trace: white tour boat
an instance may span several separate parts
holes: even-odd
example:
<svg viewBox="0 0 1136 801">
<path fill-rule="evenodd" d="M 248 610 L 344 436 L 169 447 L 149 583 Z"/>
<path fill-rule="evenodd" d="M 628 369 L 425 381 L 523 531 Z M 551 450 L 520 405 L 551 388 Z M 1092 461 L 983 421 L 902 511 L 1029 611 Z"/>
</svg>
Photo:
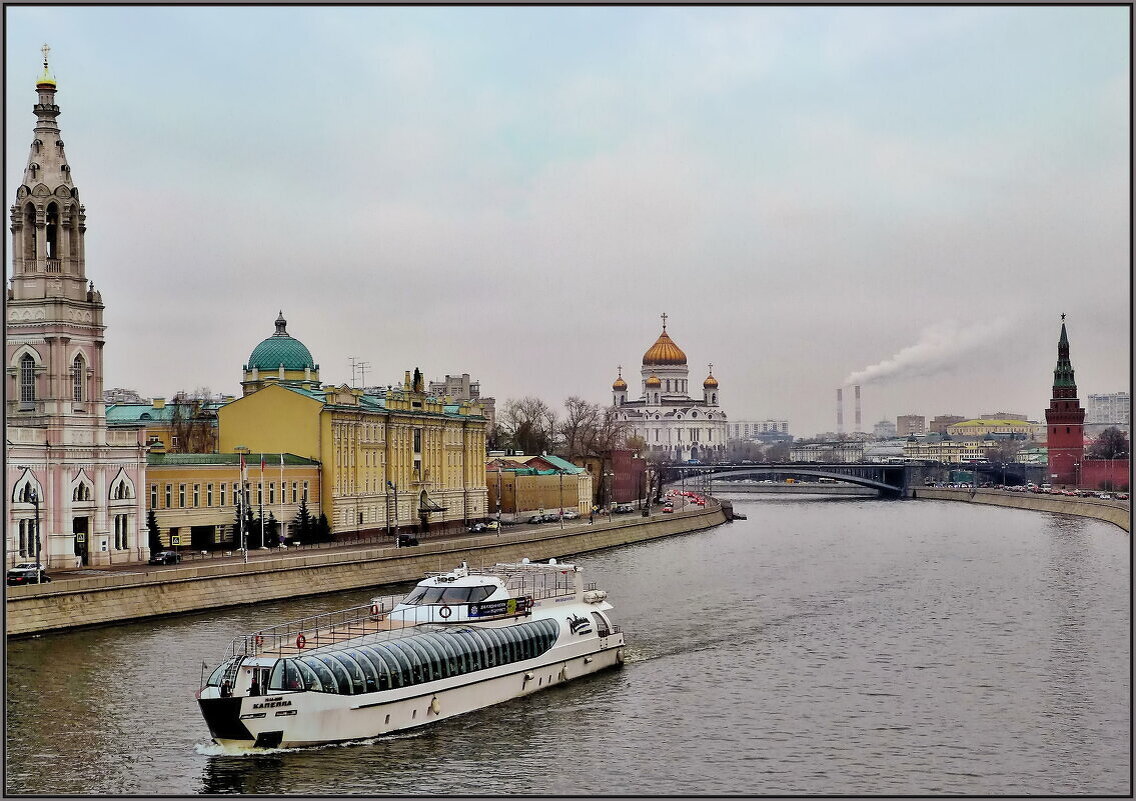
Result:
<svg viewBox="0 0 1136 801">
<path fill-rule="evenodd" d="M 404 597 L 374 598 L 370 604 L 284 624 L 235 638 L 224 661 L 210 675 L 196 696 L 214 742 L 228 747 L 291 747 L 363 739 L 430 723 L 538 691 L 623 663 L 624 636 L 609 620 L 606 593 L 582 582 L 581 568 L 567 564 L 524 561 L 477 570 L 464 564 L 449 573 L 430 574 Z"/>
</svg>

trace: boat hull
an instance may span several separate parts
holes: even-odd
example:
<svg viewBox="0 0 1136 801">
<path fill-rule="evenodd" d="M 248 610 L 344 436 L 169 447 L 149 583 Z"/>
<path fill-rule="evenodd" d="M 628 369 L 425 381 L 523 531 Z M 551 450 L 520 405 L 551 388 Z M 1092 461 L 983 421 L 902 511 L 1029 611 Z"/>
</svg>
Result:
<svg viewBox="0 0 1136 801">
<path fill-rule="evenodd" d="M 622 664 L 624 643 L 622 632 L 598 639 L 599 648 L 581 652 L 576 648 L 556 648 L 539 659 L 507 665 L 507 672 L 486 671 L 397 690 L 355 695 L 341 695 L 306 691 L 230 698 L 199 698 L 199 703 L 214 741 L 227 748 L 290 748 L 366 739 L 422 726 L 553 687 Z"/>
</svg>

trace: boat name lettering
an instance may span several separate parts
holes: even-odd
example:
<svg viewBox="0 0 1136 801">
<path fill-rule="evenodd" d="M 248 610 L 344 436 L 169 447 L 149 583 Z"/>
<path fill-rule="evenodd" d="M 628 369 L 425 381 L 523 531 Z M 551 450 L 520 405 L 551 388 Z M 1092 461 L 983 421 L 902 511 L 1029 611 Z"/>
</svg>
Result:
<svg viewBox="0 0 1136 801">
<path fill-rule="evenodd" d="M 523 597 L 473 604 L 468 607 L 468 616 L 472 618 L 477 617 L 488 617 L 502 615 L 523 613 L 532 607 L 532 596 L 521 596 Z"/>
<path fill-rule="evenodd" d="M 292 706 L 292 702 L 285 700 L 274 700 L 253 704 L 252 709 L 260 709 L 278 707 Z"/>
</svg>

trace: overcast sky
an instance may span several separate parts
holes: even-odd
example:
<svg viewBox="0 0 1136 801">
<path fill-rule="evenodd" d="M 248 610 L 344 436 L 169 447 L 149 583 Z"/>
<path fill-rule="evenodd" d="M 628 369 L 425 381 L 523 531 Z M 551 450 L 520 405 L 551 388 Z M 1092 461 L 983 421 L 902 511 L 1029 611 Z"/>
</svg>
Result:
<svg viewBox="0 0 1136 801">
<path fill-rule="evenodd" d="M 106 384 L 154 396 L 202 387 L 238 395 L 242 366 L 282 309 L 291 334 L 309 346 L 325 383 L 351 382 L 350 357 L 370 363 L 366 384 L 391 383 L 417 365 L 431 380 L 468 371 L 497 402 L 533 394 L 558 407 L 571 394 L 607 404 L 618 364 L 637 394 L 641 359 L 668 313 L 668 332 L 687 355 L 695 388 L 712 363 L 730 419 L 787 419 L 798 437 L 835 429 L 835 388 L 860 380 L 865 428 L 884 417 L 1013 411 L 1044 419 L 1064 311 L 1080 396 L 1130 389 L 1130 10 L 1123 7 L 481 7 L 6 7 L 6 192 L 10 206 L 29 154 L 42 43 L 49 43 L 69 162 L 88 215 L 87 270 L 107 305 Z M 852 429 L 851 392 L 846 390 L 845 425 Z"/>
</svg>

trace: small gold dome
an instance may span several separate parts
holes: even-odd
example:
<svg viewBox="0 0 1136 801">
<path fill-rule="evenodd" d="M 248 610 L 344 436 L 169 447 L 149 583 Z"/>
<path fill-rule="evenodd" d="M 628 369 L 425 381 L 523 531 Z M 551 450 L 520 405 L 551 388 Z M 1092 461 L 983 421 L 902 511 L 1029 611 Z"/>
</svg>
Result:
<svg viewBox="0 0 1136 801">
<path fill-rule="evenodd" d="M 711 374 L 705 379 L 703 383 L 703 387 L 708 389 L 711 388 L 716 388 L 719 386 L 718 382 L 715 377 Z"/>
<path fill-rule="evenodd" d="M 687 355 L 676 345 L 666 332 L 665 327 L 663 331 L 655 342 L 644 355 L 642 362 L 645 365 L 687 365 Z"/>
<path fill-rule="evenodd" d="M 661 386 L 661 380 L 655 375 L 653 374 L 646 379 L 645 386 L 649 388 L 657 388 Z"/>
<path fill-rule="evenodd" d="M 612 389 L 618 391 L 622 391 L 627 389 L 628 387 L 627 383 L 620 377 L 613 382 Z"/>
</svg>

